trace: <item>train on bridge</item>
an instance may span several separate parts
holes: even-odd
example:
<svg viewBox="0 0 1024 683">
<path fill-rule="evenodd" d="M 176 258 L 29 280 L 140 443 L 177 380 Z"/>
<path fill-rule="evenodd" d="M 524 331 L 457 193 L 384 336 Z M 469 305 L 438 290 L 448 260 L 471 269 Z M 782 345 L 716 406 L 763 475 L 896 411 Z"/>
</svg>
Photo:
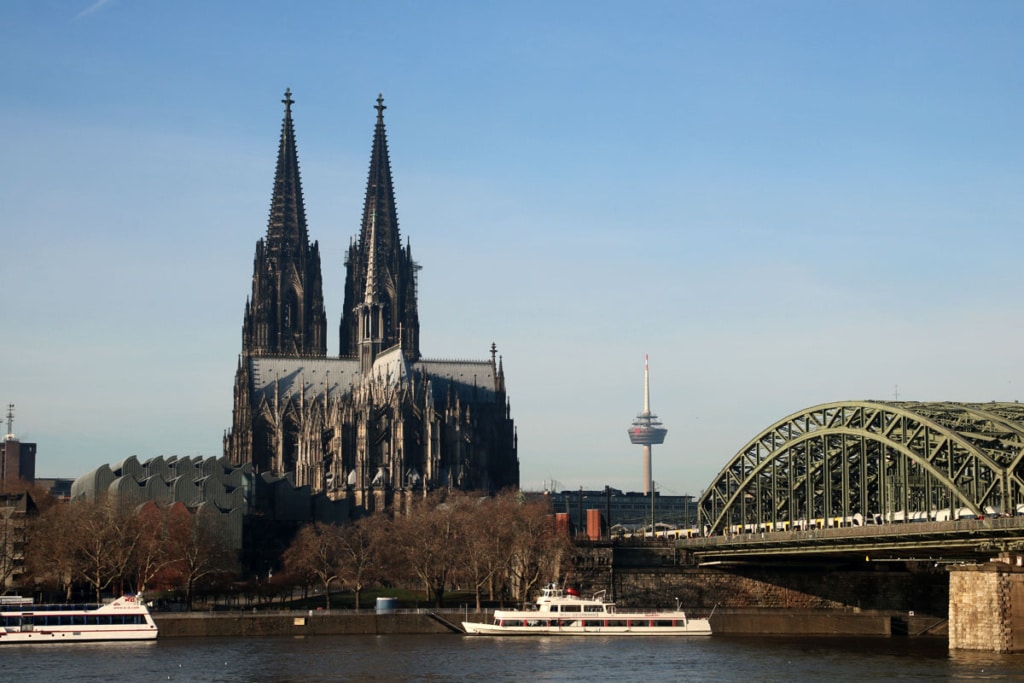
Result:
<svg viewBox="0 0 1024 683">
<path fill-rule="evenodd" d="M 805 531 L 815 529 L 848 528 L 889 524 L 904 524 L 1002 518 L 1006 515 L 991 506 L 987 506 L 981 515 L 968 508 L 944 509 L 936 511 L 925 511 L 897 512 L 886 515 L 876 513 L 865 516 L 858 513 L 847 517 L 833 517 L 762 523 L 730 526 L 725 529 L 725 534 L 760 533 L 778 531 Z M 665 524 L 656 524 L 653 534 L 649 526 L 638 529 L 612 528 L 613 536 L 623 538 L 668 539 L 691 538 L 714 535 L 709 527 L 676 527 Z M 1020 504 L 1013 514 L 1024 517 L 1024 504 Z"/>
</svg>

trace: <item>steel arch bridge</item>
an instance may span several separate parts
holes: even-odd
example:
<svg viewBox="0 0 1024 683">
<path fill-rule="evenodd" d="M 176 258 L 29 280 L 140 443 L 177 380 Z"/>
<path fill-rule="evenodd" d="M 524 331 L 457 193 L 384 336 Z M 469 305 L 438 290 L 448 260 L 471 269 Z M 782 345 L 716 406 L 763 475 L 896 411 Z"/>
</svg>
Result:
<svg viewBox="0 0 1024 683">
<path fill-rule="evenodd" d="M 772 425 L 748 442 L 725 466 L 699 500 L 700 527 L 707 533 L 855 525 L 864 523 L 946 519 L 1000 512 L 1015 513 L 1024 500 L 1024 406 L 1016 403 L 942 403 L 853 401 L 822 404 L 793 414 Z"/>
</svg>

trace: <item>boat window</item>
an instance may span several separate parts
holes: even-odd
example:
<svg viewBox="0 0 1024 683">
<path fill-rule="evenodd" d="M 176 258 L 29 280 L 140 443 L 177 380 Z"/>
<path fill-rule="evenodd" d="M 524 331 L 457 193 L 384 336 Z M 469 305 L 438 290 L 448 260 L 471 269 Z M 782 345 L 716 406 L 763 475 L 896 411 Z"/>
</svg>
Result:
<svg viewBox="0 0 1024 683">
<path fill-rule="evenodd" d="M 581 605 L 563 605 L 564 609 L 561 611 L 566 612 L 581 612 Z"/>
</svg>

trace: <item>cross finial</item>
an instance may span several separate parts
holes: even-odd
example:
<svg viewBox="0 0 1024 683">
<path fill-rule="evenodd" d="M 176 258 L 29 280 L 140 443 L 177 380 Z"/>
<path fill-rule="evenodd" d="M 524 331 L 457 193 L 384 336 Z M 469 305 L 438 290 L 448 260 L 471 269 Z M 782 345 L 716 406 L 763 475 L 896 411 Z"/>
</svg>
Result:
<svg viewBox="0 0 1024 683">
<path fill-rule="evenodd" d="M 286 88 L 285 97 L 282 101 L 286 106 L 286 111 L 290 113 L 290 108 L 292 103 L 294 102 L 291 97 L 291 93 L 290 88 Z"/>
<path fill-rule="evenodd" d="M 377 100 L 376 108 L 378 113 L 378 118 L 382 118 L 383 114 L 383 110 L 387 108 L 383 103 L 383 97 L 382 93 L 379 93 Z"/>
</svg>

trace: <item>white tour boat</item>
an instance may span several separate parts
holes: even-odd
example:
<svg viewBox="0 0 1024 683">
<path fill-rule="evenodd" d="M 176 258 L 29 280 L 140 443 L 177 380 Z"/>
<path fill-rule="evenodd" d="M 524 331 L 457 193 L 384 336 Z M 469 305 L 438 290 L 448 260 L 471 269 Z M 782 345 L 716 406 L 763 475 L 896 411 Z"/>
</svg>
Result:
<svg viewBox="0 0 1024 683">
<path fill-rule="evenodd" d="M 462 622 L 466 634 L 489 635 L 621 635 L 656 636 L 711 635 L 710 618 L 690 619 L 678 606 L 673 610 L 641 610 L 617 611 L 614 602 L 604 600 L 604 590 L 589 599 L 582 598 L 572 588 L 564 590 L 553 583 L 542 589 L 533 609 L 517 610 L 495 610 L 493 623 Z"/>
<path fill-rule="evenodd" d="M 109 603 L 103 604 L 33 604 L 32 599 L 12 596 L 0 597 L 0 644 L 134 640 L 152 640 L 157 638 L 158 630 L 141 596 L 125 595 Z"/>
</svg>

